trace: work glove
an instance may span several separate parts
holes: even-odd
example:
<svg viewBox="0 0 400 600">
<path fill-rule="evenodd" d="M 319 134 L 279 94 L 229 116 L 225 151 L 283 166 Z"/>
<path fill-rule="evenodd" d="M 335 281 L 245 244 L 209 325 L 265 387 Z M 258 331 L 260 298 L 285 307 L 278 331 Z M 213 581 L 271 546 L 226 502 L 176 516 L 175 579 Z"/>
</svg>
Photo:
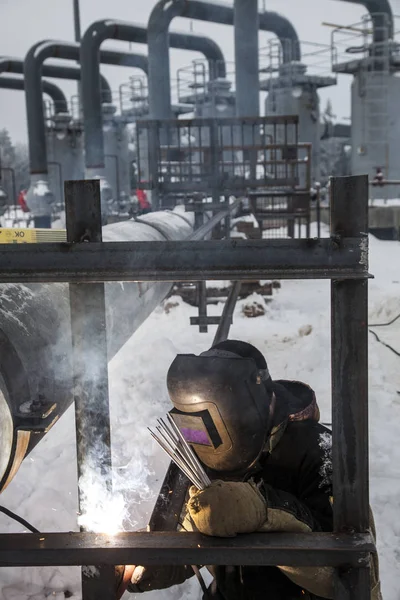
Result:
<svg viewBox="0 0 400 600">
<path fill-rule="evenodd" d="M 130 593 L 140 593 L 148 591 L 164 589 L 182 583 L 188 578 L 192 576 L 193 572 L 190 566 L 136 566 L 131 576 L 130 582 L 127 588 Z"/>
<path fill-rule="evenodd" d="M 251 482 L 226 482 L 217 480 L 212 482 L 210 486 L 200 492 L 194 485 L 190 488 L 189 493 L 188 510 L 196 528 L 205 535 L 220 537 L 233 537 L 239 533 L 250 533 L 259 530 L 267 519 L 267 503 L 255 484 Z"/>
<path fill-rule="evenodd" d="M 120 600 L 126 590 L 131 579 L 132 574 L 136 566 L 130 565 L 119 565 L 115 567 L 116 594 L 116 600 Z"/>
</svg>

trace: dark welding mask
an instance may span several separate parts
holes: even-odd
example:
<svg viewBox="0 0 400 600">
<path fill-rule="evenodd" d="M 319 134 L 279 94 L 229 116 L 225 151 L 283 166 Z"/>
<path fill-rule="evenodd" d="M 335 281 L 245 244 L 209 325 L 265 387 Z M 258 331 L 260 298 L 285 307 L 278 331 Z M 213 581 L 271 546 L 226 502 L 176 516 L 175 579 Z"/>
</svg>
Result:
<svg viewBox="0 0 400 600">
<path fill-rule="evenodd" d="M 256 364 L 255 358 L 241 356 L 235 353 L 222 349 L 214 348 L 198 356 L 192 355 L 178 355 L 172 363 L 167 376 L 167 384 L 170 397 L 174 406 L 170 413 L 186 440 L 190 443 L 203 464 L 216 471 L 228 473 L 240 473 L 248 469 L 256 462 L 262 451 L 269 431 L 271 395 L 270 386 L 271 379 L 264 359 L 263 368 Z"/>
</svg>

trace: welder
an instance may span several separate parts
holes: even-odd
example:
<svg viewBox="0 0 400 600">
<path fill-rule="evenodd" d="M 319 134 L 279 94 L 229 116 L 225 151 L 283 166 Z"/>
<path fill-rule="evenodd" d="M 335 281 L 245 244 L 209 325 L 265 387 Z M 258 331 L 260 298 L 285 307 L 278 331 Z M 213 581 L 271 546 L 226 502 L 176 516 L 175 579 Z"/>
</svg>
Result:
<svg viewBox="0 0 400 600">
<path fill-rule="evenodd" d="M 212 481 L 212 485 L 202 490 L 191 487 L 180 521 L 180 531 L 198 531 L 207 536 L 232 537 L 242 533 L 263 532 L 329 532 L 333 530 L 331 432 L 319 422 L 319 411 L 313 390 L 307 384 L 295 381 L 272 381 L 264 355 L 253 346 L 243 341 L 226 340 L 199 355 L 177 355 L 170 368 L 166 380 L 173 407 L 170 414 L 206 469 Z M 225 600 L 283 600 L 333 598 L 333 569 L 327 567 L 251 566 L 207 566 L 214 579 L 203 598 Z M 137 567 L 133 569 L 128 590 L 134 593 L 166 588 L 181 583 L 193 575 L 193 567 L 189 566 Z M 381 600 L 377 555 L 371 556 L 371 600 Z M 371 513 L 371 533 L 376 535 Z"/>
</svg>

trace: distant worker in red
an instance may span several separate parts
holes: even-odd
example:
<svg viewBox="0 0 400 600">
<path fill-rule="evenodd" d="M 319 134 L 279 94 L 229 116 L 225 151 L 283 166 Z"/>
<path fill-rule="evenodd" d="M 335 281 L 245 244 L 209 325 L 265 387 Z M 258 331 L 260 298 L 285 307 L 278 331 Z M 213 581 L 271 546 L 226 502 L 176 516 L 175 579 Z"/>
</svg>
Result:
<svg viewBox="0 0 400 600">
<path fill-rule="evenodd" d="M 24 213 L 26 213 L 30 212 L 30 211 L 26 203 L 26 199 L 27 191 L 26 189 L 22 189 L 19 194 L 18 196 L 18 200 L 17 201 L 19 206 Z"/>
<path fill-rule="evenodd" d="M 142 189 L 137 189 L 136 191 L 136 195 L 138 202 L 139 210 L 140 214 L 145 214 L 151 212 L 152 210 L 151 204 L 149 202 L 147 196 L 146 191 Z"/>
</svg>

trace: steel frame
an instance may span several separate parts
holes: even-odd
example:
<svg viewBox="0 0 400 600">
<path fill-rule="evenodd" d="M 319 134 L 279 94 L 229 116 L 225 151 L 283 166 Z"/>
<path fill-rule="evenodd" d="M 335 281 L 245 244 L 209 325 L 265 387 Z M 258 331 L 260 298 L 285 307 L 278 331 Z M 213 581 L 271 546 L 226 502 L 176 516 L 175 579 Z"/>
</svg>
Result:
<svg viewBox="0 0 400 600">
<path fill-rule="evenodd" d="M 246 192 L 248 188 L 291 186 L 298 186 L 298 116 L 284 116 L 229 118 L 218 119 L 212 118 L 172 120 L 139 120 L 137 124 L 137 134 L 139 187 L 151 189 L 157 200 L 171 193 L 205 193 L 217 198 L 223 195 Z"/>
<path fill-rule="evenodd" d="M 163 564 L 323 565 L 336 567 L 335 600 L 369 600 L 369 555 L 375 548 L 369 532 L 368 509 L 368 370 L 367 356 L 368 216 L 368 176 L 333 178 L 331 189 L 331 240 L 276 240 L 233 242 L 122 243 L 110 244 L 98 242 L 84 243 L 92 229 L 87 215 L 78 223 L 82 234 L 79 243 L 0 247 L 0 281 L 64 281 L 88 284 L 83 287 L 89 291 L 93 282 L 130 280 L 203 280 L 211 278 L 241 280 L 272 277 L 287 278 L 323 278 L 331 279 L 333 455 L 334 533 L 314 534 L 256 534 L 227 539 L 214 539 L 197 534 L 167 533 L 122 533 L 113 537 L 91 533 L 21 534 L 0 534 L 0 566 L 69 565 L 95 564 L 103 566 L 96 580 L 97 599 L 113 598 L 110 586 L 112 570 L 105 565 L 124 564 Z M 92 416 L 84 402 L 81 417 L 89 423 Z M 86 306 L 74 306 L 82 320 L 87 317 Z M 102 325 L 98 323 L 97 339 Z M 67 204 L 72 194 L 67 194 Z"/>
<path fill-rule="evenodd" d="M 339 236 L 331 239 L 304 239 L 232 240 L 143 242 L 94 242 L 90 244 L 52 243 L 36 244 L 33 248 L 26 245 L 0 247 L 0 282 L 46 282 L 93 283 L 105 281 L 185 281 L 271 279 L 350 279 L 366 278 L 368 238 L 344 237 Z"/>
</svg>

